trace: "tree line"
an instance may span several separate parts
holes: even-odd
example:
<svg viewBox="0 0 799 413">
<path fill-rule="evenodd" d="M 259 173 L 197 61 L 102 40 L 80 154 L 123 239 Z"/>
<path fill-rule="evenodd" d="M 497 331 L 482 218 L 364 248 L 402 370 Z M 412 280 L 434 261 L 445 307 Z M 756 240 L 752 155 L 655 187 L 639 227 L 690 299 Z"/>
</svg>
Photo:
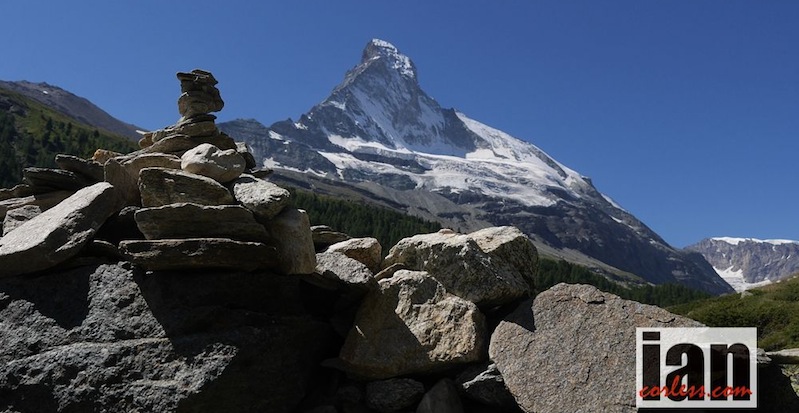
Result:
<svg viewBox="0 0 799 413">
<path fill-rule="evenodd" d="M 306 210 L 312 225 L 327 225 L 334 229 L 354 237 L 373 237 L 378 239 L 385 252 L 403 238 L 418 234 L 435 232 L 442 228 L 439 223 L 429 221 L 392 210 L 363 203 L 316 194 L 291 188 L 293 202 L 295 207 Z"/>
<path fill-rule="evenodd" d="M 594 273 L 588 268 L 562 260 L 556 260 L 541 258 L 535 281 L 536 292 L 541 292 L 561 282 L 576 284 L 590 284 L 603 291 L 617 295 L 622 298 L 648 304 L 665 307 L 712 297 L 708 294 L 679 284 L 646 285 L 627 287 L 609 280 L 603 276 Z"/>
<path fill-rule="evenodd" d="M 29 102 L 25 110 L 20 113 L 12 113 L 6 110 L 0 109 L 0 187 L 11 187 L 21 182 L 23 168 L 34 166 L 55 168 L 54 156 L 60 153 L 74 155 L 89 159 L 97 148 L 101 148 L 124 153 L 138 149 L 134 143 L 128 139 L 98 130 L 73 121 L 40 105 Z"/>
</svg>

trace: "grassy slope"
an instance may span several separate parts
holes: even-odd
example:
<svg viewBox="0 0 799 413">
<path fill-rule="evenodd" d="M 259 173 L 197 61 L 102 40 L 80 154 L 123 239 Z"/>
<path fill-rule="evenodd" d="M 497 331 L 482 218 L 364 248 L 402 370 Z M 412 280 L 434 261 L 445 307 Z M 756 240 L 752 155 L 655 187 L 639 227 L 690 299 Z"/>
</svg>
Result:
<svg viewBox="0 0 799 413">
<path fill-rule="evenodd" d="M 4 89 L 0 89 L 0 99 L 6 102 L 10 102 L 23 110 L 13 113 L 0 107 L 0 186 L 8 187 L 20 182 L 22 169 L 30 166 L 55 167 L 54 158 L 56 154 L 63 153 L 75 155 L 86 158 L 90 157 L 96 149 L 102 148 L 126 153 L 138 149 L 135 143 L 124 137 L 112 134 L 83 124 L 31 99 Z"/>
<path fill-rule="evenodd" d="M 750 290 L 745 294 L 732 294 L 698 301 L 671 307 L 670 311 L 687 316 L 710 326 L 747 327 L 758 327 L 758 346 L 768 351 L 799 347 L 799 274 L 775 284 Z"/>
</svg>

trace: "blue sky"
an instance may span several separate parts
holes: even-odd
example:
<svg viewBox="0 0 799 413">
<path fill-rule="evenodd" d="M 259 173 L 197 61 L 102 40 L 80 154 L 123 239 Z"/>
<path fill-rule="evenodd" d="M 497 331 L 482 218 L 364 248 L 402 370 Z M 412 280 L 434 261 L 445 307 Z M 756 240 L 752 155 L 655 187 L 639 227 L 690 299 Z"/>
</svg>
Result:
<svg viewBox="0 0 799 413">
<path fill-rule="evenodd" d="M 176 103 L 180 89 L 173 73 L 200 67 L 215 73 L 226 105 L 218 119 L 254 118 L 266 124 L 291 117 L 295 119 L 325 97 L 359 59 L 363 47 L 373 36 L 392 42 L 415 62 L 422 87 L 444 107 L 455 107 L 475 119 L 533 143 L 564 164 L 593 179 L 593 183 L 678 248 L 711 236 L 799 239 L 799 168 L 796 163 L 799 141 L 799 2 L 791 1 L 414 1 L 398 2 L 376 1 L 79 1 L 2 1 L 0 80 L 45 81 L 85 97 L 120 119 L 152 130 L 173 123 L 178 117 Z"/>
</svg>

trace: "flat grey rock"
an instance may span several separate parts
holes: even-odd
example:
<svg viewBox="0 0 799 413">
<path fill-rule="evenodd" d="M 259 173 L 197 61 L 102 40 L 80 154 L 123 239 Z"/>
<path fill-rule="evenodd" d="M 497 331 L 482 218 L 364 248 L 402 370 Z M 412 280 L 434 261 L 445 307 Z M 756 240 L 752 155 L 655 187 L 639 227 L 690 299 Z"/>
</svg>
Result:
<svg viewBox="0 0 799 413">
<path fill-rule="evenodd" d="M 261 243 L 236 241 L 222 238 L 197 238 L 189 239 L 141 240 L 122 241 L 119 246 L 121 254 L 134 263 L 146 269 L 155 271 L 216 269 L 250 271 L 258 269 L 274 268 L 277 263 L 277 256 L 274 248 Z"/>
<path fill-rule="evenodd" d="M 140 171 L 138 185 L 142 201 L 142 207 L 156 207 L 176 203 L 193 203 L 205 205 L 221 205 L 236 204 L 235 200 L 229 191 L 215 180 L 201 175 L 194 174 L 177 169 L 161 168 L 145 168 Z"/>
<path fill-rule="evenodd" d="M 149 208 L 143 208 L 136 211 L 134 216 L 138 227 L 146 239 L 209 238 L 227 238 L 243 241 L 254 241 L 263 242 L 267 240 L 267 233 L 263 226 L 255 221 L 252 213 L 247 209 L 239 205 L 226 205 L 210 206 L 191 203 L 177 203 Z"/>
<path fill-rule="evenodd" d="M 4 236 L 0 240 L 0 276 L 10 276 L 44 270 L 75 256 L 80 250 L 94 235 L 98 229 L 117 209 L 118 202 L 113 187 L 104 181 L 82 189 L 52 208 L 26 222 Z"/>
</svg>

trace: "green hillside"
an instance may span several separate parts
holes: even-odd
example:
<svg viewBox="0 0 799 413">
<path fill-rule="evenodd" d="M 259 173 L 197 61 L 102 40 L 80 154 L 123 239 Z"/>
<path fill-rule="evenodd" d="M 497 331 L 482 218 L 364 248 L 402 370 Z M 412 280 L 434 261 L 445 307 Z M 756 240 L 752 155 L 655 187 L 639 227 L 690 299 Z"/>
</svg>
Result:
<svg viewBox="0 0 799 413">
<path fill-rule="evenodd" d="M 767 351 L 799 347 L 799 274 L 775 284 L 750 290 L 743 294 L 734 294 L 702 300 L 672 307 L 671 311 L 681 314 L 711 326 L 720 327 L 758 327 L 758 345 Z"/>
<path fill-rule="evenodd" d="M 54 159 L 56 154 L 62 153 L 75 155 L 86 158 L 90 157 L 96 149 L 101 148 L 126 153 L 138 149 L 136 144 L 128 139 L 84 125 L 41 104 L 16 93 L 0 88 L 0 187 L 10 187 L 20 182 L 22 178 L 22 169 L 29 166 L 48 167 L 55 167 Z"/>
</svg>

